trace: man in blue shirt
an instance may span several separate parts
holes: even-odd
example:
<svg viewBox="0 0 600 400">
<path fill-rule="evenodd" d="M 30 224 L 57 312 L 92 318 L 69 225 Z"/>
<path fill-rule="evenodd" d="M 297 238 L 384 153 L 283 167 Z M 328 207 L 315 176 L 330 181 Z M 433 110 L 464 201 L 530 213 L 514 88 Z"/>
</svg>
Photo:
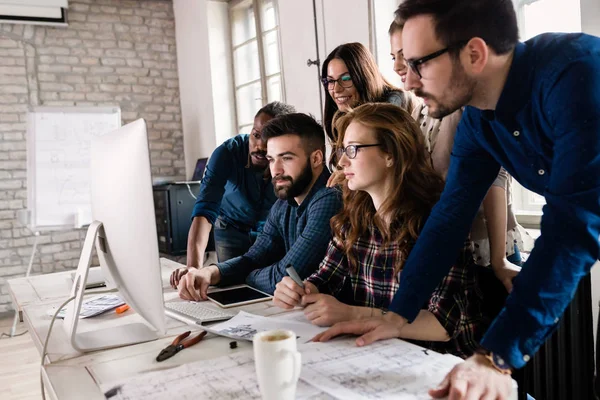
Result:
<svg viewBox="0 0 600 400">
<path fill-rule="evenodd" d="M 286 267 L 291 264 L 303 280 L 316 270 L 323 259 L 331 237 L 330 220 L 341 208 L 341 192 L 336 188 L 327 188 L 326 184 L 330 174 L 324 165 L 325 149 L 324 129 L 311 117 L 305 114 L 296 113 L 277 117 L 263 127 L 263 138 L 267 146 L 267 155 L 275 193 L 278 199 L 273 206 L 266 222 L 254 245 L 242 256 L 197 270 L 191 271 L 182 279 L 178 287 L 180 297 L 189 300 L 206 300 L 208 285 L 219 285 L 223 286 L 245 283 L 272 295 L 276 285 L 286 274 Z"/>
<path fill-rule="evenodd" d="M 586 276 L 599 256 L 600 212 L 600 39 L 582 34 L 544 34 L 520 44 L 515 14 L 511 0 L 404 0 L 397 12 L 398 20 L 404 23 L 403 52 L 409 68 L 405 86 L 424 99 L 432 116 L 440 118 L 466 105 L 464 115 L 457 131 L 446 186 L 439 203 L 434 208 L 402 272 L 400 287 L 388 312 L 382 317 L 358 324 L 337 325 L 319 339 L 324 340 L 341 333 L 363 334 L 356 342 L 360 345 L 397 335 L 407 322 L 413 321 L 428 296 L 446 273 L 468 231 L 479 204 L 502 166 L 525 187 L 545 197 L 540 237 L 518 276 L 503 309 L 494 321 L 481 342 L 483 350 L 452 370 L 438 388 L 429 392 L 434 398 L 450 394 L 450 399 L 508 398 L 510 388 L 509 369 L 523 367 L 555 329 L 563 312 L 570 302 L 582 277 Z"/>
<path fill-rule="evenodd" d="M 267 150 L 261 139 L 262 126 L 273 118 L 295 112 L 292 106 L 278 102 L 272 102 L 260 109 L 255 116 L 252 132 L 248 134 L 240 134 L 226 141 L 213 152 L 206 168 L 192 215 L 192 223 L 188 234 L 187 257 L 187 268 L 179 268 L 171 274 L 171 286 L 176 288 L 181 277 L 191 268 L 202 268 L 206 249 L 212 226 L 214 226 L 215 249 L 219 261 L 225 261 L 243 254 L 249 249 L 265 221 L 272 206 L 276 199 L 268 169 L 268 162 L 265 156 Z"/>
</svg>

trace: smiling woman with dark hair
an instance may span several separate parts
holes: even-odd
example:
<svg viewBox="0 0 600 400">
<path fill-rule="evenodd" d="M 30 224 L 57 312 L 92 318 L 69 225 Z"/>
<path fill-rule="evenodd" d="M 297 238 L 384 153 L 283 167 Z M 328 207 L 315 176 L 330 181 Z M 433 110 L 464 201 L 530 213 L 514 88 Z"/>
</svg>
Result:
<svg viewBox="0 0 600 400">
<path fill-rule="evenodd" d="M 360 43 L 346 43 L 335 48 L 327 57 L 322 66 L 321 78 L 325 89 L 330 95 L 326 97 L 324 109 L 324 125 L 325 131 L 331 143 L 335 143 L 336 139 L 332 127 L 333 117 L 338 110 L 344 113 L 355 107 L 365 103 L 380 102 L 392 103 L 411 113 L 417 101 L 412 94 L 390 84 L 380 72 L 374 58 L 367 48 Z"/>
</svg>

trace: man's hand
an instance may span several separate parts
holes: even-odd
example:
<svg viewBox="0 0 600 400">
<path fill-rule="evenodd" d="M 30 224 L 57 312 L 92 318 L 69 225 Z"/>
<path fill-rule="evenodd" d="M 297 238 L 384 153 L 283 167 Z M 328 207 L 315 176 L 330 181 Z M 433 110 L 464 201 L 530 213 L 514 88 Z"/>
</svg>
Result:
<svg viewBox="0 0 600 400">
<path fill-rule="evenodd" d="M 315 285 L 307 281 L 304 282 L 304 289 L 297 284 L 288 276 L 286 276 L 278 283 L 277 283 L 273 301 L 276 306 L 286 309 L 291 309 L 301 304 L 302 297 L 306 294 L 315 293 L 319 292 Z"/>
<path fill-rule="evenodd" d="M 181 267 L 183 268 L 178 268 L 173 271 L 170 277 L 170 284 L 173 289 L 177 289 L 180 281 L 183 276 L 188 273 L 189 269 L 188 267 Z"/>
<path fill-rule="evenodd" d="M 518 274 L 522 268 L 510 262 L 504 257 L 503 260 L 497 263 L 492 263 L 492 268 L 496 277 L 505 287 L 509 294 L 512 290 L 513 285 L 512 281 Z"/>
<path fill-rule="evenodd" d="M 216 265 L 211 265 L 201 269 L 190 269 L 187 274 L 185 274 L 178 284 L 179 297 L 186 300 L 194 301 L 207 300 L 207 292 L 209 285 L 216 285 L 220 280 L 220 271 Z"/>
<path fill-rule="evenodd" d="M 302 304 L 306 306 L 304 313 L 308 320 L 312 323 L 319 326 L 330 326 L 336 323 L 358 319 L 358 311 L 357 307 L 350 306 L 339 301 L 333 296 L 324 294 L 309 294 L 302 297 Z"/>
<path fill-rule="evenodd" d="M 345 176 L 342 170 L 334 170 L 331 174 L 326 184 L 327 187 L 333 187 L 337 185 L 342 184 L 345 180 Z"/>
<path fill-rule="evenodd" d="M 483 399 L 508 400 L 513 389 L 510 375 L 502 374 L 494 369 L 483 355 L 476 354 L 454 367 L 437 388 L 429 391 L 429 395 L 435 398 L 442 398 L 448 396 L 448 400 L 459 400 L 463 399 L 476 400 Z"/>
<path fill-rule="evenodd" d="M 348 334 L 361 335 L 356 341 L 357 346 L 362 346 L 367 345 L 379 340 L 400 337 L 400 333 L 407 322 L 405 318 L 392 312 L 388 312 L 385 316 L 381 317 L 373 318 L 366 320 L 343 322 L 338 323 L 326 331 L 319 334 L 312 339 L 314 342 L 322 342 L 327 341 L 341 334 Z"/>
</svg>

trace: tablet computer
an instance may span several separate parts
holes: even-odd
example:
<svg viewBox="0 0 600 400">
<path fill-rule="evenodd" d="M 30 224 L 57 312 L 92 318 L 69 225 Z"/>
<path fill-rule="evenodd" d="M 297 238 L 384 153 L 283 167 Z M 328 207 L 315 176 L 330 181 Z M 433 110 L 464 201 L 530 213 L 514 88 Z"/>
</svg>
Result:
<svg viewBox="0 0 600 400">
<path fill-rule="evenodd" d="M 227 308 L 245 305 L 272 299 L 272 296 L 247 285 L 242 285 L 215 291 L 212 291 L 207 294 L 208 299 L 213 302 L 224 308 Z"/>
</svg>

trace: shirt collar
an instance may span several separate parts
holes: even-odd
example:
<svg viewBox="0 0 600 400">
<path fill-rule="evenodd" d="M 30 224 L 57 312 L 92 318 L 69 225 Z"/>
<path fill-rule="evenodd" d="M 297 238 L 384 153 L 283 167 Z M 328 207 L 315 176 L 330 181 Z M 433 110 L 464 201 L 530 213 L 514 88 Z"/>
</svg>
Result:
<svg viewBox="0 0 600 400">
<path fill-rule="evenodd" d="M 311 199 L 321 188 L 326 187 L 326 184 L 330 176 L 329 170 L 323 164 L 323 170 L 313 185 L 307 196 L 305 198 L 299 206 L 293 197 L 287 200 L 288 204 L 293 207 L 297 207 L 297 214 L 301 214 L 307 206 Z"/>
<path fill-rule="evenodd" d="M 514 119 L 515 115 L 521 110 L 530 99 L 532 81 L 530 77 L 535 67 L 528 59 L 527 52 L 527 47 L 525 43 L 519 42 L 515 47 L 511 66 L 503 89 L 497 103 L 495 111 L 483 110 L 482 116 L 487 119 L 492 119 L 495 117 L 502 117 Z"/>
</svg>

